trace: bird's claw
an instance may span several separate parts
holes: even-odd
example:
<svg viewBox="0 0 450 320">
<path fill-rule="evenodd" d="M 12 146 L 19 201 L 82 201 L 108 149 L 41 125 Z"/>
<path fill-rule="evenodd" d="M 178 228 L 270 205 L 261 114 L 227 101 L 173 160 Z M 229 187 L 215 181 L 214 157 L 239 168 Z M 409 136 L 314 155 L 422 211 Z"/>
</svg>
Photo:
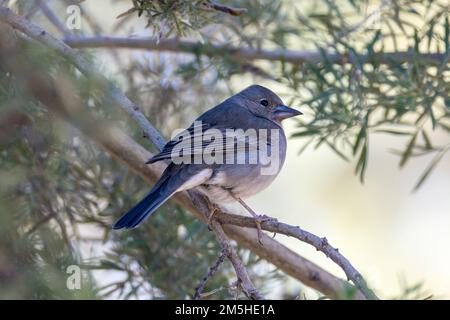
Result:
<svg viewBox="0 0 450 320">
<path fill-rule="evenodd" d="M 258 242 L 262 245 L 263 245 L 262 240 L 263 234 L 262 230 L 261 223 L 266 222 L 276 222 L 277 220 L 278 219 L 265 215 L 256 215 L 254 217 L 257 230 L 258 238 Z"/>
<path fill-rule="evenodd" d="M 211 231 L 212 229 L 212 221 L 215 215 L 219 210 L 219 209 L 216 204 L 210 203 L 209 210 L 210 208 L 210 214 L 207 221 L 208 230 Z"/>
</svg>

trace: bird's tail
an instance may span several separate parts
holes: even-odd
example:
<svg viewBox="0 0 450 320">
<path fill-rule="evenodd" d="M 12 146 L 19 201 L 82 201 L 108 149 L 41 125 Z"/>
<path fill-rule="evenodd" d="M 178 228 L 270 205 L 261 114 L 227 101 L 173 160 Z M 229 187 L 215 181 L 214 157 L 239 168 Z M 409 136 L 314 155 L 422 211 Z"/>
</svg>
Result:
<svg viewBox="0 0 450 320">
<path fill-rule="evenodd" d="M 113 229 L 133 228 L 140 224 L 146 217 L 150 215 L 172 196 L 173 191 L 168 188 L 164 182 L 154 187 L 146 197 L 141 200 L 138 204 L 131 209 L 125 214 L 113 225 Z"/>
</svg>

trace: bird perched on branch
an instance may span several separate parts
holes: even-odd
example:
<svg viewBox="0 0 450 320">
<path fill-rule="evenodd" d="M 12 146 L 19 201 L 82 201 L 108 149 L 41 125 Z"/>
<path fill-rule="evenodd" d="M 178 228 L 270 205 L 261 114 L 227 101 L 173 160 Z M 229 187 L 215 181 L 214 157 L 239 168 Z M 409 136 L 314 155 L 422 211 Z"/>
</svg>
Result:
<svg viewBox="0 0 450 320">
<path fill-rule="evenodd" d="M 166 161 L 169 165 L 148 195 L 119 219 L 114 225 L 113 229 L 134 228 L 157 209 L 175 193 L 196 187 L 215 203 L 234 201 L 241 203 L 255 218 L 259 239 L 261 235 L 261 222 L 269 218 L 256 213 L 242 200 L 263 190 L 273 181 L 280 171 L 285 159 L 286 151 L 286 138 L 281 124 L 282 120 L 302 114 L 301 112 L 284 105 L 281 99 L 272 91 L 262 86 L 252 85 L 201 115 L 189 128 L 183 131 L 165 145 L 162 151 L 147 162 Z"/>
</svg>

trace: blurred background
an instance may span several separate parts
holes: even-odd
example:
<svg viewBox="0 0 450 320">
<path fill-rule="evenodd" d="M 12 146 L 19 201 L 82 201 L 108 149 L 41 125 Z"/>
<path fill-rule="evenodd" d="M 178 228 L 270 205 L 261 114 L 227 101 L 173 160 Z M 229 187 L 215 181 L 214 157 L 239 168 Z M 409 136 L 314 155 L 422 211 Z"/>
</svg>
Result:
<svg viewBox="0 0 450 320">
<path fill-rule="evenodd" d="M 288 1 L 219 1 L 224 6 L 248 9 L 237 16 L 210 7 L 206 1 L 129 1 L 125 0 L 47 1 L 17 1 L 2 3 L 59 38 L 117 36 L 134 38 L 151 37 L 163 42 L 168 39 L 187 40 L 201 44 L 192 50 L 176 49 L 172 52 L 93 46 L 79 50 L 95 67 L 140 106 L 147 117 L 167 139 L 175 129 L 186 127 L 201 113 L 249 85 L 256 83 L 269 87 L 280 95 L 286 103 L 306 113 L 301 120 L 286 120 L 285 127 L 289 136 L 287 160 L 281 174 L 269 188 L 248 201 L 255 210 L 327 238 L 353 263 L 380 297 L 402 299 L 450 299 L 450 163 L 447 151 L 450 147 L 449 1 L 441 1 Z M 217 257 L 220 251 L 211 232 L 181 207 L 169 201 L 140 228 L 123 233 L 111 232 L 111 223 L 145 194 L 150 186 L 77 129 L 53 114 L 23 90 L 23 80 L 2 68 L 0 88 L 0 298 L 76 298 L 103 299 L 190 298 L 200 278 Z M 156 151 L 129 116 L 111 106 L 93 79 L 83 78 L 76 69 L 50 49 L 17 36 L 31 65 L 64 83 L 70 81 L 80 101 L 99 117 L 121 128 L 151 152 Z M 239 252 L 248 266 L 258 288 L 270 298 L 318 299 L 322 294 L 301 284 L 241 247 Z M 285 50 L 310 53 L 314 59 L 298 61 L 237 58 L 225 50 L 214 50 L 209 44 L 276 51 Z M 205 298 L 233 298 L 234 273 L 230 265 L 225 264 L 207 285 Z M 344 273 L 320 252 L 296 240 L 277 235 L 276 239 L 335 275 L 345 279 Z M 82 281 L 79 289 L 69 290 L 67 266 L 80 266 Z M 48 10 L 65 26 L 61 29 L 52 20 Z"/>
</svg>

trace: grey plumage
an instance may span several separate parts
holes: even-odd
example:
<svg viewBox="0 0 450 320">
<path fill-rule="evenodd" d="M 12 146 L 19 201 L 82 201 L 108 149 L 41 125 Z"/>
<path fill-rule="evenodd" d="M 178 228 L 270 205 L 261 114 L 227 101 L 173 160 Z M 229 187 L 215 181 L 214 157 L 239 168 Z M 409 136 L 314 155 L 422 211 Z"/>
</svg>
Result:
<svg viewBox="0 0 450 320">
<path fill-rule="evenodd" d="M 178 138 L 168 142 L 160 153 L 148 161 L 148 163 L 164 160 L 170 161 L 168 166 L 148 195 L 114 224 L 113 229 L 133 228 L 153 212 L 176 192 L 196 187 L 202 192 L 206 194 L 214 201 L 220 203 L 248 197 L 257 193 L 267 187 L 277 176 L 284 162 L 286 153 L 286 138 L 281 125 L 282 120 L 302 113 L 285 106 L 280 98 L 267 88 L 257 85 L 253 85 L 226 100 L 203 114 L 184 132 L 185 138 L 189 132 L 189 139 Z M 217 139 L 205 142 L 199 146 L 191 146 L 190 142 L 195 138 L 195 132 L 204 133 L 213 128 L 225 137 L 229 136 L 228 129 L 256 130 L 267 129 L 269 134 L 267 139 L 257 141 L 250 139 L 244 135 L 237 135 L 237 140 L 245 140 L 244 149 L 237 142 L 231 145 L 226 145 L 224 140 Z M 183 156 L 192 159 L 197 155 L 204 153 L 207 148 L 215 147 L 226 155 L 233 155 L 234 159 L 246 159 L 246 163 L 178 163 L 174 150 L 184 144 L 189 147 L 183 149 Z M 278 165 L 271 174 L 262 174 L 263 163 L 259 156 L 254 164 L 247 159 L 258 154 L 262 147 L 267 148 L 269 154 L 277 159 Z M 278 149 L 272 147 L 270 138 L 276 138 Z M 271 136 L 271 128 L 276 136 Z"/>
</svg>

